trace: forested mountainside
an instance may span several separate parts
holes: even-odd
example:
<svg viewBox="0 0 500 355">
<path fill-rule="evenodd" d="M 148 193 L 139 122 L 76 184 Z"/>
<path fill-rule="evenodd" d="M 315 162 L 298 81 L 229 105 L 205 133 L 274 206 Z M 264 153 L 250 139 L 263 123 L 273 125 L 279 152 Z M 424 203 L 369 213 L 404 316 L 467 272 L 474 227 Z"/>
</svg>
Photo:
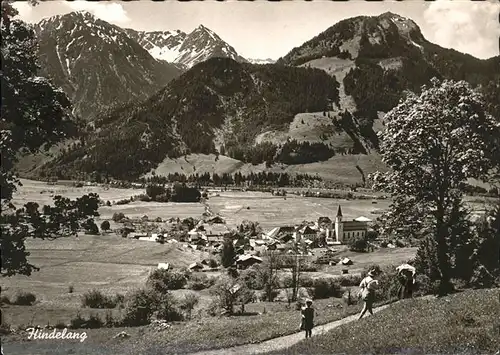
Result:
<svg viewBox="0 0 500 355">
<path fill-rule="evenodd" d="M 297 113 L 324 111 L 338 100 L 338 82 L 319 69 L 300 68 L 275 65 L 255 65 L 237 62 L 227 58 L 213 58 L 197 65 L 147 100 L 133 103 L 102 115 L 96 119 L 96 131 L 89 134 L 81 144 L 75 144 L 60 157 L 46 166 L 47 173 L 70 174 L 78 171 L 106 173 L 116 178 L 127 178 L 136 177 L 150 170 L 167 156 L 176 157 L 191 153 L 201 153 L 208 154 L 217 152 L 250 160 L 271 161 L 280 154 L 275 149 L 272 154 L 266 151 L 269 145 L 255 146 L 255 139 L 259 134 L 271 130 L 279 130 L 289 125 Z"/>
<path fill-rule="evenodd" d="M 41 68 L 41 75 L 46 76 L 63 89 L 72 101 L 75 114 L 88 121 L 92 119 L 102 110 L 120 106 L 132 100 L 145 99 L 164 86 L 181 72 L 176 66 L 153 58 L 142 46 L 132 39 L 120 28 L 99 19 L 84 10 L 43 20 L 34 27 L 39 45 L 39 57 Z"/>
</svg>

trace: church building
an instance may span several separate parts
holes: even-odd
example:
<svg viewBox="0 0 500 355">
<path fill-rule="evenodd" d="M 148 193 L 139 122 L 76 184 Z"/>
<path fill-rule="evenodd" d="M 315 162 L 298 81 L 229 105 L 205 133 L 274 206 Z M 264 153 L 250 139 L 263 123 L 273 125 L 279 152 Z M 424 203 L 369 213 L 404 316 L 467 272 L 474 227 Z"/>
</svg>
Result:
<svg viewBox="0 0 500 355">
<path fill-rule="evenodd" d="M 336 218 L 335 219 L 335 238 L 336 242 L 343 244 L 347 244 L 351 238 L 356 237 L 364 237 L 366 234 L 368 228 L 367 223 L 370 220 L 364 217 L 357 218 L 350 221 L 343 221 L 343 217 L 342 213 L 341 206 L 339 205 Z"/>
</svg>

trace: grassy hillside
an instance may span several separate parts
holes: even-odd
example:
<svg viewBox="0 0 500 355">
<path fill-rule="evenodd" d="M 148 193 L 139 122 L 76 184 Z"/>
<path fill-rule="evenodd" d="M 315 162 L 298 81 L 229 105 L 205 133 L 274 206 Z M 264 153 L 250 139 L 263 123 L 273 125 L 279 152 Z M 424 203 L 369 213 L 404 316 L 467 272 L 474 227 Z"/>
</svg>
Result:
<svg viewBox="0 0 500 355">
<path fill-rule="evenodd" d="M 498 335 L 500 324 L 500 305 L 498 301 L 498 288 L 489 290 L 470 290 L 439 299 L 411 299 L 391 306 L 373 316 L 345 325 L 327 333 L 302 342 L 284 351 L 278 351 L 269 354 L 383 354 L 494 354 L 500 347 L 500 339 Z"/>
</svg>

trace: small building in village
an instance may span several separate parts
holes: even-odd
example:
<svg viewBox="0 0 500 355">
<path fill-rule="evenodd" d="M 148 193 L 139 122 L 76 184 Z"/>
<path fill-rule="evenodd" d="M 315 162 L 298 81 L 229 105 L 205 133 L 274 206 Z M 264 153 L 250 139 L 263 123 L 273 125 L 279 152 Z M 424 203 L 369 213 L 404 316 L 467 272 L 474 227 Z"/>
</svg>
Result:
<svg viewBox="0 0 500 355">
<path fill-rule="evenodd" d="M 245 254 L 243 255 L 239 255 L 236 260 L 235 263 L 238 269 L 245 269 L 255 264 L 259 264 L 263 261 L 260 257 L 252 255 Z"/>
</svg>

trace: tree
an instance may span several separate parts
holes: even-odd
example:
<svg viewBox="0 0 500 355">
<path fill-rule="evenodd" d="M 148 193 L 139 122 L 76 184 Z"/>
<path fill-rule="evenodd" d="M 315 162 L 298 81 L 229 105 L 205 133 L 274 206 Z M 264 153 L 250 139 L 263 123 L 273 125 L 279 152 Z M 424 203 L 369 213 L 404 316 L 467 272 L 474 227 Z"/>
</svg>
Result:
<svg viewBox="0 0 500 355">
<path fill-rule="evenodd" d="M 22 151 L 35 152 L 42 148 L 47 149 L 64 138 L 72 136 L 77 132 L 77 126 L 71 118 L 71 103 L 62 90 L 55 88 L 48 80 L 37 75 L 39 68 L 37 61 L 37 43 L 32 27 L 14 18 L 18 13 L 9 1 L 1 1 L 1 68 L 0 74 L 1 86 L 1 130 L 0 147 L 1 163 L 0 168 L 1 202 L 2 214 L 0 218 L 1 232 L 2 267 L 1 276 L 11 276 L 17 274 L 29 275 L 38 268 L 28 262 L 29 252 L 26 251 L 24 243 L 27 237 L 52 238 L 74 234 L 78 231 L 81 221 L 97 214 L 98 198 L 88 195 L 76 200 L 69 200 L 57 195 L 54 199 L 54 206 L 44 206 L 41 214 L 38 204 L 30 202 L 18 210 L 11 202 L 13 194 L 20 183 L 14 171 L 14 166 L 17 161 L 18 153 Z"/>
<path fill-rule="evenodd" d="M 188 292 L 190 293 L 185 294 L 183 300 L 182 298 L 180 308 L 186 312 L 187 313 L 186 315 L 187 319 L 191 319 L 192 311 L 199 302 L 199 298 L 198 295 L 192 292 Z"/>
<path fill-rule="evenodd" d="M 234 248 L 233 242 L 231 238 L 225 238 L 224 241 L 221 256 L 221 263 L 225 268 L 229 267 L 234 264 L 234 259 L 236 255 Z"/>
<path fill-rule="evenodd" d="M 101 230 L 105 231 L 109 231 L 110 229 L 110 222 L 106 220 L 101 223 Z"/>
<path fill-rule="evenodd" d="M 390 193 L 396 201 L 392 207 L 392 219 L 408 217 L 417 210 L 418 214 L 429 221 L 431 234 L 436 243 L 436 252 L 439 274 L 439 294 L 444 295 L 452 289 L 450 260 L 448 255 L 450 238 L 454 238 L 450 230 L 452 226 L 451 211 L 458 201 L 462 199 L 462 183 L 471 178 L 487 181 L 500 166 L 500 123 L 492 118 L 485 110 L 481 95 L 476 92 L 465 82 L 441 81 L 433 77 L 430 87 L 423 86 L 420 95 L 411 93 L 385 116 L 386 130 L 380 133 L 381 142 L 380 149 L 383 161 L 391 170 L 384 174 L 378 173 L 374 174 L 374 188 L 382 189 Z"/>
<path fill-rule="evenodd" d="M 275 291 L 278 286 L 278 271 L 280 258 L 278 254 L 275 250 L 268 250 L 264 255 L 264 262 L 256 268 L 260 281 L 263 286 L 267 301 L 272 302 L 274 298 Z"/>
</svg>

